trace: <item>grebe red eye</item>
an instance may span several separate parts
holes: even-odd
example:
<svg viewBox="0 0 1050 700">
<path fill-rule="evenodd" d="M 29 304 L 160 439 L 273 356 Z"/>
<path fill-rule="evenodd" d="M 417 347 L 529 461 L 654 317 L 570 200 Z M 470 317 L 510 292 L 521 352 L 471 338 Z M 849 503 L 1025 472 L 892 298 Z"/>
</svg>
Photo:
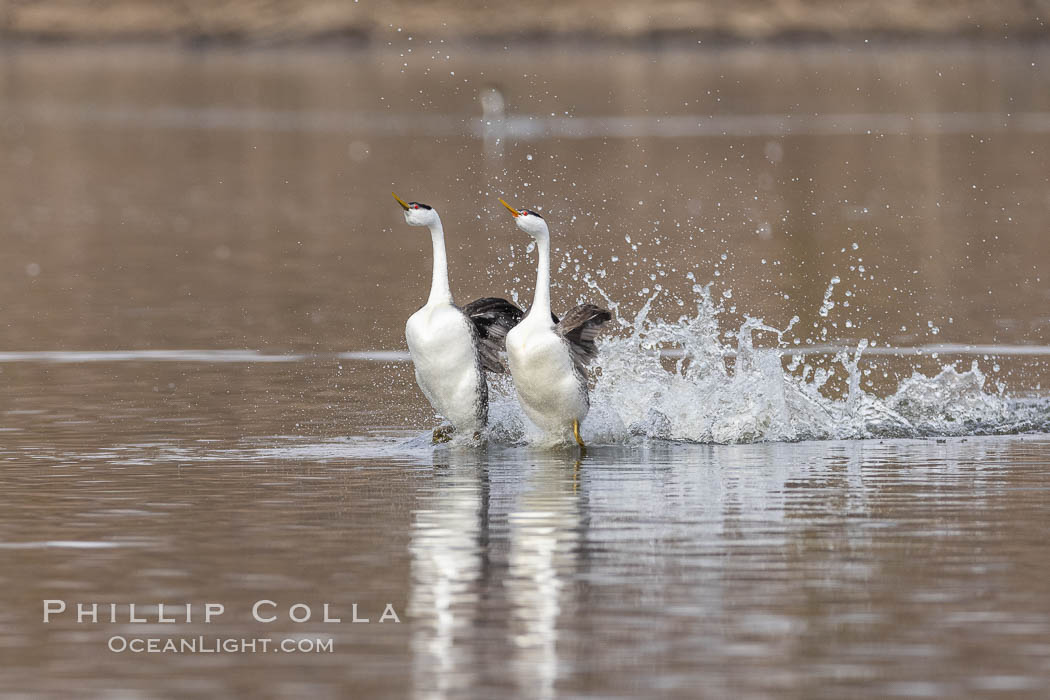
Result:
<svg viewBox="0 0 1050 700">
<path fill-rule="evenodd" d="M 413 205 L 414 210 L 415 209 L 419 209 L 419 205 L 417 204 L 415 205 Z"/>
</svg>

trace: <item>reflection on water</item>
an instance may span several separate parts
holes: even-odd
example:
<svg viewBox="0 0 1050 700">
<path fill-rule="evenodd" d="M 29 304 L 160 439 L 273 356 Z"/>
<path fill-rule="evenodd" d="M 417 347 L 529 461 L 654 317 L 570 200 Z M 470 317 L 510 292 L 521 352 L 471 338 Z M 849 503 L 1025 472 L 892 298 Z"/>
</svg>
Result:
<svg viewBox="0 0 1050 700">
<path fill-rule="evenodd" d="M 659 289 L 650 318 L 673 322 L 695 311 L 696 285 L 707 285 L 723 312 L 695 364 L 718 360 L 727 385 L 675 402 L 701 423 L 727 414 L 737 363 L 784 379 L 781 358 L 756 358 L 734 333 L 751 317 L 796 332 L 798 353 L 819 372 L 835 368 L 819 358 L 872 341 L 849 381 L 885 398 L 911 374 L 979 363 L 984 392 L 1012 411 L 998 427 L 1014 432 L 1045 427 L 1049 337 L 1045 171 L 1050 142 L 1045 46 L 1006 49 L 509 52 L 328 52 L 7 51 L 0 74 L 0 236 L 8 273 L 0 276 L 0 591 L 0 689 L 16 695 L 357 697 L 838 697 L 1042 695 L 1050 680 L 1050 568 L 1046 554 L 1050 445 L 1047 435 L 716 445 L 670 443 L 659 416 L 684 375 L 620 395 L 639 420 L 627 439 L 595 440 L 587 458 L 494 442 L 479 450 L 430 445 L 432 416 L 403 359 L 403 321 L 424 295 L 430 264 L 425 242 L 401 226 L 390 188 L 438 204 L 449 230 L 458 298 L 531 292 L 532 258 L 490 206 L 502 194 L 542 207 L 558 225 L 558 305 L 606 292 L 628 320 Z M 105 650 L 111 634 L 258 636 L 332 639 L 335 653 L 134 657 Z M 219 624 L 86 625 L 39 622 L 42 598 L 143 604 L 223 601 L 229 612 Z M 329 606 L 347 622 L 354 606 L 373 623 L 253 623 L 249 610 L 256 600 Z M 940 384 L 914 383 L 905 408 L 935 404 L 949 418 L 960 402 Z M 636 365 L 662 371 L 688 354 L 666 346 Z M 841 372 L 826 408 L 856 410 Z M 386 603 L 398 610 L 402 624 L 377 623 Z"/>
<path fill-rule="evenodd" d="M 415 514 L 413 529 L 413 585 L 410 609 L 419 627 L 413 638 L 413 669 L 417 697 L 454 697 L 485 682 L 537 697 L 552 697 L 560 665 L 557 653 L 558 624 L 563 598 L 572 596 L 570 577 L 574 574 L 582 521 L 578 508 L 578 474 L 561 460 L 540 454 L 538 464 L 529 465 L 512 458 L 512 469 L 524 468 L 523 473 L 511 475 L 489 465 L 491 461 L 475 450 L 450 449 L 435 456 L 434 479 Z M 508 678 L 494 674 L 476 647 L 480 636 L 491 644 L 509 647 L 502 670 L 511 672 Z M 503 462 L 503 455 L 488 455 Z"/>
<path fill-rule="evenodd" d="M 482 548 L 488 537 L 488 484 L 483 462 L 475 451 L 449 450 L 442 458 L 435 458 L 433 479 L 414 514 L 412 529 L 412 592 L 409 612 L 419 621 L 419 632 L 413 636 L 413 681 L 416 696 L 441 698 L 460 695 L 471 687 L 476 665 L 468 645 L 474 634 L 479 604 L 484 588 L 481 582 L 488 563 Z"/>
<path fill-rule="evenodd" d="M 570 467 L 565 460 L 545 460 L 534 468 L 517 509 L 508 515 L 510 544 L 507 589 L 513 625 L 511 632 L 516 651 L 511 663 L 519 688 L 533 691 L 536 697 L 553 698 L 560 665 L 558 655 L 558 623 L 564 606 L 570 605 L 573 598 L 579 540 L 584 535 L 577 488 L 579 462 Z"/>
</svg>

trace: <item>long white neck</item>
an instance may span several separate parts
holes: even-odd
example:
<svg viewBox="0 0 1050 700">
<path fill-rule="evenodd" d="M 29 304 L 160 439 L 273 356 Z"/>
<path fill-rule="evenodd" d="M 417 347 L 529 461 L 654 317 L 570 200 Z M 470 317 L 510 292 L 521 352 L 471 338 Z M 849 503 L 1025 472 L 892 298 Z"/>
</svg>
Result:
<svg viewBox="0 0 1050 700">
<path fill-rule="evenodd" d="M 536 238 L 536 247 L 538 258 L 536 284 L 533 304 L 529 311 L 529 316 L 534 313 L 539 314 L 538 318 L 549 320 L 551 315 L 550 290 L 550 244 L 549 235 L 541 235 Z"/>
<path fill-rule="evenodd" d="M 429 227 L 432 239 L 433 257 L 433 263 L 432 284 L 428 304 L 445 303 L 452 303 L 452 297 L 449 286 L 448 272 L 443 230 L 440 220 Z"/>
</svg>

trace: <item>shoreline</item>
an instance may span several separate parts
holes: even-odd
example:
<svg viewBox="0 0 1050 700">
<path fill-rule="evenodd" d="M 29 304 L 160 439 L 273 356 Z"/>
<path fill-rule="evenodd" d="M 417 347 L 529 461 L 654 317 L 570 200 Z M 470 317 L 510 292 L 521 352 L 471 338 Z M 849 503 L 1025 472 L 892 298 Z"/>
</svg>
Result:
<svg viewBox="0 0 1050 700">
<path fill-rule="evenodd" d="M 1050 46 L 1050 34 L 1032 34 L 1020 37 L 998 38 L 985 35 L 942 35 L 887 33 L 873 35 L 849 34 L 830 35 L 795 33 L 752 39 L 723 35 L 668 34 L 631 38 L 589 35 L 554 35 L 461 36 L 439 40 L 419 37 L 418 46 L 434 48 L 433 41 L 440 41 L 440 47 L 481 51 L 535 51 L 556 50 L 565 52 L 616 51 L 627 52 L 769 50 L 883 50 L 902 49 L 959 50 L 1003 50 L 1040 49 Z M 123 50 L 265 52 L 298 51 L 370 51 L 397 50 L 403 43 L 362 36 L 302 36 L 281 39 L 240 36 L 233 37 L 125 35 L 114 37 L 82 36 L 37 36 L 0 34 L 0 52 L 23 50 L 108 50 Z"/>
<path fill-rule="evenodd" d="M 862 0 L 738 0 L 730 5 L 718 0 L 653 0 L 641 6 L 634 0 L 533 0 L 528 3 L 492 0 L 479 7 L 455 0 L 234 0 L 218 4 L 211 0 L 183 0 L 178 3 L 159 3 L 148 0 L 97 0 L 88 4 L 78 0 L 0 0 L 0 44 L 135 43 L 170 43 L 193 46 L 206 45 L 297 46 L 323 44 L 362 46 L 445 43 L 480 45 L 550 45 L 571 44 L 654 47 L 687 44 L 722 46 L 771 44 L 960 42 L 1047 42 L 1050 38 L 1049 6 L 1027 0 L 956 0 L 952 2 L 889 0 L 875 4 Z"/>
</svg>

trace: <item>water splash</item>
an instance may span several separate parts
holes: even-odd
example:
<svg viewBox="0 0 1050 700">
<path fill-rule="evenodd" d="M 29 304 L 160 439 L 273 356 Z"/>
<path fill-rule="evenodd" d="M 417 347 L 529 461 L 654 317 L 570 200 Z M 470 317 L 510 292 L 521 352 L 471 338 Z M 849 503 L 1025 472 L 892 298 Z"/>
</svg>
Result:
<svg viewBox="0 0 1050 700">
<path fill-rule="evenodd" d="M 724 332 L 719 321 L 723 308 L 713 300 L 709 286 L 695 286 L 696 313 L 673 322 L 649 318 L 658 291 L 651 295 L 633 319 L 622 319 L 619 306 L 590 278 L 587 285 L 606 300 L 622 332 L 606 335 L 600 342 L 600 355 L 593 365 L 592 407 L 585 426 L 591 444 L 630 444 L 654 440 L 699 443 L 719 443 L 976 435 L 1050 430 L 1050 401 L 1010 399 L 1001 388 L 989 388 L 976 360 L 965 372 L 945 364 L 934 377 L 915 372 L 884 398 L 861 388 L 861 363 L 868 341 L 861 341 L 852 352 L 838 352 L 829 368 L 807 364 L 802 356 L 794 356 L 785 338 L 798 318 L 781 330 L 747 315 L 738 329 Z M 538 442 L 518 410 L 508 378 L 500 378 L 493 387 L 489 438 L 498 443 Z M 838 372 L 845 372 L 845 391 L 829 391 L 828 381 Z M 835 283 L 831 283 L 823 303 L 827 307 Z M 673 364 L 667 358 L 667 350 L 675 350 Z M 756 337 L 765 341 L 766 347 L 756 346 Z"/>
</svg>

